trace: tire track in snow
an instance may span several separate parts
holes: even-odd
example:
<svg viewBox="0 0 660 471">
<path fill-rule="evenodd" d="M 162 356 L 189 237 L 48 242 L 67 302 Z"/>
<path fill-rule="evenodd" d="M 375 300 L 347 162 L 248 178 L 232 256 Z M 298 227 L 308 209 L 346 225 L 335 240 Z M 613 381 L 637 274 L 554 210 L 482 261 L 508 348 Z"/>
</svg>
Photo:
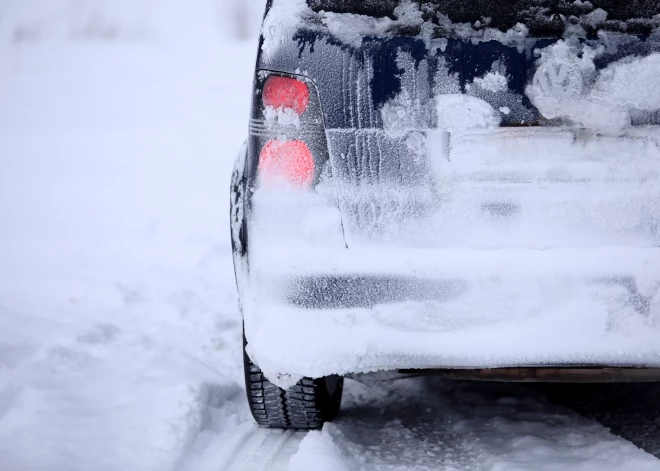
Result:
<svg viewBox="0 0 660 471">
<path fill-rule="evenodd" d="M 247 421 L 232 425 L 222 420 L 212 425 L 183 471 L 400 471 L 406 470 L 485 471 L 547 471 L 559 469 L 586 471 L 660 471 L 660 461 L 639 449 L 634 444 L 612 434 L 603 426 L 565 407 L 548 401 L 541 391 L 519 384 L 451 382 L 435 378 L 409 378 L 404 380 L 373 382 L 369 387 L 347 379 L 345 403 L 338 420 L 325 426 L 322 432 L 301 432 L 261 429 Z"/>
<path fill-rule="evenodd" d="M 228 462 L 219 468 L 228 471 L 272 471 L 287 470 L 290 457 L 297 451 L 299 444 L 307 433 L 303 432 L 261 429 L 256 427 L 235 447 L 235 451 Z"/>
<path fill-rule="evenodd" d="M 332 439 L 348 470 L 376 471 L 413 469 L 417 471 L 432 470 L 479 470 L 477 450 L 473 446 L 469 431 L 460 426 L 464 420 L 460 412 L 454 410 L 445 396 L 436 393 L 435 388 L 428 387 L 426 378 L 411 378 L 393 383 L 373 384 L 368 387 L 354 382 L 348 383 L 347 395 L 342 415 L 336 422 L 327 425 L 322 432 Z M 299 465 L 294 471 L 305 468 Z"/>
<path fill-rule="evenodd" d="M 277 459 L 282 455 L 282 461 L 286 460 L 288 466 L 288 460 L 293 454 L 282 453 L 285 447 L 294 436 L 295 432 L 291 429 L 286 431 L 282 432 L 282 436 L 276 441 L 265 456 L 262 465 L 254 468 L 255 471 L 260 471 L 270 469 L 272 464 L 277 464 Z M 302 441 L 303 437 L 302 435 L 296 445 Z"/>
<path fill-rule="evenodd" d="M 607 428 L 565 407 L 551 403 L 538 392 L 518 384 L 446 382 L 436 378 L 413 378 L 390 384 L 378 384 L 367 387 L 351 381 L 347 388 L 347 399 L 343 413 L 336 422 L 326 425 L 322 433 L 310 435 L 302 444 L 292 463 L 292 471 L 311 469 L 336 469 L 339 462 L 345 463 L 344 470 L 379 471 L 409 470 L 484 471 L 498 470 L 517 471 L 567 469 L 585 471 L 660 471 L 660 461 L 625 440 L 610 433 Z M 324 467 L 318 451 L 323 449 L 328 465 Z"/>
<path fill-rule="evenodd" d="M 615 434 L 627 440 L 656 457 L 660 458 L 660 404 L 657 399 L 660 395 L 660 384 L 654 383 L 618 384 L 540 384 L 534 387 L 555 403 L 569 407 L 582 415 L 598 422 L 608 428 Z"/>
<path fill-rule="evenodd" d="M 191 448 L 184 462 L 178 467 L 178 471 L 287 471 L 290 459 L 295 453 L 307 432 L 261 429 L 256 424 L 248 423 L 242 423 L 239 428 L 224 427 L 220 424 L 215 424 L 221 427 L 221 431 L 215 432 L 208 430 L 201 434 L 197 441 Z"/>
<path fill-rule="evenodd" d="M 259 430 L 256 426 L 252 428 L 246 433 L 242 436 L 232 448 L 229 454 L 229 458 L 228 462 L 224 464 L 226 469 L 232 469 L 236 465 L 238 456 L 240 456 L 245 450 L 250 448 L 250 443 L 255 440 L 260 440 L 257 433 Z"/>
</svg>

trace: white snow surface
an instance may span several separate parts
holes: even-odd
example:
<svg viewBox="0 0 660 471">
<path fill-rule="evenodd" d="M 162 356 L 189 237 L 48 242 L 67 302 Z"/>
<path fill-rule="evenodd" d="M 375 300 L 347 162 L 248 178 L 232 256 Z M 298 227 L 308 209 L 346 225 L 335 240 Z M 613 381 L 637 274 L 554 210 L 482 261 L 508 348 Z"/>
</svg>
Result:
<svg viewBox="0 0 660 471">
<path fill-rule="evenodd" d="M 516 386 L 487 390 L 453 389 L 438 380 L 411 380 L 367 386 L 348 380 L 344 414 L 320 433 L 261 431 L 251 421 L 244 398 L 241 331 L 227 225 L 229 179 L 233 160 L 246 135 L 255 43 L 227 42 L 225 29 L 214 14 L 228 5 L 209 1 L 42 2 L 34 0 L 0 4 L 0 220 L 0 471 L 290 470 L 506 470 L 659 471 L 660 462 L 601 427 Z M 112 34 L 94 22 L 93 34 L 78 35 L 73 13 L 96 11 L 101 24 L 112 18 Z M 329 213 L 304 234 L 322 244 L 323 224 L 336 225 L 336 213 Z"/>
<path fill-rule="evenodd" d="M 614 436 L 604 427 L 580 416 L 570 410 L 551 404 L 539 394 L 518 385 L 446 382 L 436 379 L 412 378 L 393 381 L 386 374 L 346 381 L 341 416 L 332 423 L 326 424 L 322 431 L 302 432 L 237 428 L 232 435 L 209 431 L 202 433 L 191 449 L 191 454 L 182 464 L 181 471 L 254 471 L 266 469 L 276 471 L 390 471 L 559 471 L 660 471 L 660 461 L 620 438 Z"/>
<path fill-rule="evenodd" d="M 228 222 L 229 180 L 233 159 L 246 136 L 256 40 L 237 44 L 218 14 L 228 5 L 214 1 L 25 1 L 0 3 L 0 302 L 0 470 L 5 471 L 172 470 L 199 431 L 212 420 L 236 433 L 240 426 L 251 427 L 243 390 L 240 322 L 231 262 Z"/>
</svg>

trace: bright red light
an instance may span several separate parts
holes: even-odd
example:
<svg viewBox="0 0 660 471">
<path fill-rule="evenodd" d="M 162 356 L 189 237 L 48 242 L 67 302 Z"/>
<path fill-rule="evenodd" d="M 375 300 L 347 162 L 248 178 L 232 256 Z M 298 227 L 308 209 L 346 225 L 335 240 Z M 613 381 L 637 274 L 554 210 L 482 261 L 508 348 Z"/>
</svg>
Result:
<svg viewBox="0 0 660 471">
<path fill-rule="evenodd" d="M 298 80 L 290 78 L 277 76 L 269 76 L 265 83 L 263 90 L 263 101 L 265 106 L 277 108 L 291 109 L 299 115 L 303 114 L 307 108 L 309 103 L 309 91 L 306 84 Z"/>
<path fill-rule="evenodd" d="M 314 174 L 314 160 L 311 152 L 309 148 L 304 142 L 295 140 L 287 141 L 271 140 L 266 143 L 261 152 L 258 165 L 260 178 L 264 182 L 286 181 L 292 186 L 296 188 L 309 188 L 313 182 Z"/>
</svg>

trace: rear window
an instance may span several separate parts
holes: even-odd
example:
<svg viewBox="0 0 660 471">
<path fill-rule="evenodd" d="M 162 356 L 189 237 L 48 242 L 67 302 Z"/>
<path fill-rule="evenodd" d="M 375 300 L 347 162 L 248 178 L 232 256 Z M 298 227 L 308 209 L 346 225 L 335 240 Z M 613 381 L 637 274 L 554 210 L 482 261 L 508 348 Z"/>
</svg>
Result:
<svg viewBox="0 0 660 471">
<path fill-rule="evenodd" d="M 324 11 L 339 13 L 351 13 L 379 17 L 389 17 L 393 19 L 397 18 L 397 8 L 404 4 L 415 4 L 422 13 L 425 21 L 435 24 L 439 29 L 437 35 L 442 36 L 442 27 L 447 25 L 447 20 L 453 23 L 470 23 L 475 30 L 488 27 L 506 31 L 520 24 L 524 24 L 532 36 L 564 35 L 569 30 L 575 31 L 580 28 L 588 36 L 594 36 L 600 30 L 643 35 L 649 34 L 660 25 L 660 1 L 656 0 L 507 0 L 449 0 L 437 1 L 415 0 L 308 0 L 309 6 L 316 12 Z"/>
</svg>

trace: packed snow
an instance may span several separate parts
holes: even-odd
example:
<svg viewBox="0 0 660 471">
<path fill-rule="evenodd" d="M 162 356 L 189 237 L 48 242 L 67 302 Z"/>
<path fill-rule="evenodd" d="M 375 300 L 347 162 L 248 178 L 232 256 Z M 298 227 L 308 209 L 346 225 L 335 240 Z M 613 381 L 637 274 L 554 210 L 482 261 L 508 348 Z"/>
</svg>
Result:
<svg viewBox="0 0 660 471">
<path fill-rule="evenodd" d="M 347 380 L 342 414 L 335 422 L 326 424 L 322 431 L 302 432 L 270 430 L 240 429 L 230 436 L 211 428 L 201 434 L 180 466 L 180 471 L 247 470 L 301 471 L 311 469 L 324 471 L 381 470 L 504 471 L 553 471 L 561 469 L 584 471 L 655 471 L 660 469 L 660 461 L 626 441 L 613 435 L 603 426 L 584 418 L 567 408 L 550 403 L 539 393 L 520 385 L 452 383 L 430 378 L 412 378 L 393 381 L 386 375 Z"/>
<path fill-rule="evenodd" d="M 436 97 L 437 117 L 437 126 L 439 129 L 451 132 L 468 130 L 473 129 L 494 129 L 498 127 L 500 123 L 500 115 L 488 102 L 472 96 L 460 94 L 443 94 Z"/>
<path fill-rule="evenodd" d="M 626 57 L 597 72 L 593 61 L 605 50 L 602 46 L 596 50 L 587 46 L 582 47 L 576 42 L 560 41 L 553 45 L 541 50 L 540 67 L 527 91 L 528 96 L 546 118 L 567 118 L 576 125 L 594 129 L 622 128 L 630 125 L 632 111 L 657 112 L 660 108 L 660 98 L 655 81 L 660 65 L 660 54 L 654 53 L 644 57 Z M 585 90 L 586 82 L 594 82 L 590 90 Z"/>
<path fill-rule="evenodd" d="M 660 461 L 648 455 L 642 454 L 631 444 L 610 435 L 606 429 L 564 408 L 547 403 L 541 396 L 515 386 L 502 385 L 446 384 L 439 380 L 414 378 L 400 381 L 376 391 L 377 387 L 351 383 L 344 406 L 344 414 L 341 420 L 326 425 L 322 432 L 312 432 L 303 440 L 297 453 L 291 458 L 289 471 L 305 471 L 312 466 L 316 469 L 344 471 L 354 470 L 383 471 L 409 469 L 418 471 L 435 470 L 533 471 L 568 470 L 574 471 L 631 470 L 660 470 Z"/>
<path fill-rule="evenodd" d="M 532 35 L 548 35 L 553 38 L 558 34 L 565 38 L 586 38 L 593 31 L 636 34 L 656 33 L 660 23 L 660 13 L 653 3 L 639 5 L 637 11 L 630 12 L 623 8 L 614 15 L 597 6 L 599 2 L 564 2 L 560 5 L 547 0 L 512 5 L 479 3 L 469 5 L 474 11 L 465 11 L 458 2 L 422 2 L 414 0 L 391 1 L 374 8 L 366 1 L 361 13 L 375 12 L 371 14 L 356 14 L 345 10 L 350 3 L 318 0 L 313 2 L 305 0 L 274 0 L 273 8 L 266 19 L 263 50 L 267 54 L 274 54 L 281 39 L 281 31 L 294 32 L 300 25 L 310 30 L 327 31 L 335 39 L 349 46 L 360 47 L 364 37 L 388 38 L 400 33 L 415 36 L 427 41 L 432 38 L 445 37 L 459 38 L 476 42 L 498 41 L 504 44 L 521 46 L 521 41 Z M 502 20 L 503 24 L 493 24 L 493 17 L 487 12 L 479 12 L 476 7 L 497 9 L 515 9 L 497 15 Z M 454 15 L 464 18 L 473 17 L 473 22 L 453 20 Z M 623 14 L 625 19 L 614 19 Z"/>
<path fill-rule="evenodd" d="M 334 38 L 349 46 L 358 47 L 362 44 L 364 37 L 392 37 L 396 31 L 408 29 L 419 30 L 419 36 L 427 40 L 433 37 L 436 27 L 458 37 L 487 41 L 496 40 L 508 44 L 527 37 L 529 31 L 524 24 L 518 24 L 505 32 L 492 28 L 474 29 L 470 23 L 454 23 L 445 15 L 438 13 L 436 23 L 424 21 L 423 14 L 418 3 L 408 0 L 404 0 L 393 9 L 394 18 L 328 11 L 314 12 L 309 6 L 307 0 L 275 0 L 272 8 L 265 19 L 263 30 L 264 38 L 263 50 L 266 55 L 275 54 L 284 34 L 292 34 L 302 26 L 312 30 L 329 32 Z"/>
</svg>

